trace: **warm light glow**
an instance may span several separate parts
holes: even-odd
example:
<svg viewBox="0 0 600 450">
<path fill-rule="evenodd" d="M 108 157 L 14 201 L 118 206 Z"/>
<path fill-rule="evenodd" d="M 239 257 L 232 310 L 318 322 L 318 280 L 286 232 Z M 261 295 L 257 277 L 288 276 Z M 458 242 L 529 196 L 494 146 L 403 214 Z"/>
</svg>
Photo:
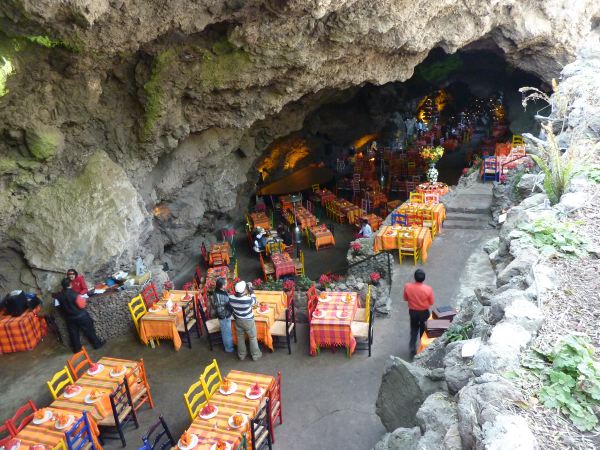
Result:
<svg viewBox="0 0 600 450">
<path fill-rule="evenodd" d="M 281 165 L 284 170 L 292 170 L 297 166 L 298 162 L 307 157 L 310 153 L 310 149 L 305 140 L 297 137 L 288 137 L 276 141 L 270 146 L 268 155 L 262 161 L 257 168 L 261 173 L 263 180 L 267 178 Z"/>
<path fill-rule="evenodd" d="M 160 205 L 156 205 L 153 209 L 153 215 L 159 219 L 163 220 L 167 218 L 169 216 L 170 210 L 168 206 L 159 204 Z"/>
<path fill-rule="evenodd" d="M 362 147 L 372 141 L 377 139 L 378 138 L 378 134 L 368 134 L 364 136 L 363 136 L 356 140 L 353 144 L 354 149 L 358 149 Z"/>
</svg>

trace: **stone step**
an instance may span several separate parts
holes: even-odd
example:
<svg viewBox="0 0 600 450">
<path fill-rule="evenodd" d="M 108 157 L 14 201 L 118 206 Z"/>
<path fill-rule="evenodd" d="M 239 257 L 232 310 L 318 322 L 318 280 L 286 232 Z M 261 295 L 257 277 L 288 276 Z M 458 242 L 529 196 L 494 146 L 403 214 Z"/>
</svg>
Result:
<svg viewBox="0 0 600 450">
<path fill-rule="evenodd" d="M 447 219 L 443 225 L 443 229 L 470 229 L 477 230 L 492 229 L 493 227 L 489 224 L 488 220 L 457 220 Z"/>
<path fill-rule="evenodd" d="M 447 212 L 447 220 L 459 220 L 476 221 L 478 220 L 483 221 L 487 221 L 492 217 L 488 210 L 486 213 L 463 212 L 455 211 Z"/>
<path fill-rule="evenodd" d="M 448 216 L 454 213 L 477 214 L 490 216 L 490 208 L 479 208 L 461 207 L 447 206 L 446 211 Z"/>
</svg>

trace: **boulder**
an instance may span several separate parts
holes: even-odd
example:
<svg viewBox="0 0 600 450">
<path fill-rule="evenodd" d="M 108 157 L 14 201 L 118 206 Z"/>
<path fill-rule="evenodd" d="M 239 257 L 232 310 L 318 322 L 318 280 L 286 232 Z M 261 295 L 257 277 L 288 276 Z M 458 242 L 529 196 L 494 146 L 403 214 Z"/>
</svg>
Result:
<svg viewBox="0 0 600 450">
<path fill-rule="evenodd" d="M 524 174 L 521 178 L 516 186 L 516 188 L 520 195 L 524 197 L 531 195 L 534 192 L 542 192 L 542 188 L 544 179 L 544 173 L 540 173 L 538 174 Z"/>
<path fill-rule="evenodd" d="M 540 255 L 536 252 L 526 252 L 522 252 L 497 275 L 497 283 L 499 287 L 510 282 L 513 277 L 520 276 L 527 276 L 531 270 L 532 266 L 538 261 Z"/>
<path fill-rule="evenodd" d="M 58 128 L 41 124 L 26 130 L 26 142 L 28 150 L 35 159 L 39 161 L 47 161 L 55 157 L 57 153 L 63 150 L 64 146 L 64 137 L 62 133 Z"/>
<path fill-rule="evenodd" d="M 421 433 L 419 427 L 415 427 L 411 428 L 399 428 L 390 433 L 385 434 L 381 440 L 376 444 L 373 450 L 421 450 L 418 444 L 421 437 Z"/>
<path fill-rule="evenodd" d="M 499 246 L 499 237 L 496 237 L 491 239 L 485 243 L 483 248 L 486 253 L 490 254 L 497 250 Z"/>
<path fill-rule="evenodd" d="M 493 422 L 487 422 L 483 424 L 483 440 L 484 448 L 488 450 L 534 450 L 538 448 L 537 442 L 526 421 L 523 417 L 511 414 L 499 414 Z"/>
<path fill-rule="evenodd" d="M 505 318 L 504 320 L 509 323 L 518 325 L 531 333 L 536 333 L 542 325 L 544 318 L 542 311 L 535 305 L 531 301 L 520 298 L 512 302 L 504 311 Z"/>
<path fill-rule="evenodd" d="M 445 358 L 444 356 L 445 376 L 449 392 L 453 394 L 457 393 L 461 389 L 468 384 L 469 380 L 473 377 L 472 362 L 471 358 L 463 358 L 461 354 L 463 345 L 465 341 L 461 341 L 451 343 L 446 347 L 447 351 Z"/>
<path fill-rule="evenodd" d="M 418 423 L 425 435 L 429 433 L 437 434 L 442 440 L 451 426 L 457 423 L 457 415 L 455 402 L 451 400 L 447 392 L 438 392 L 429 396 L 418 410 L 416 417 Z"/>
<path fill-rule="evenodd" d="M 446 382 L 441 380 L 435 381 L 429 377 L 429 371 L 425 369 L 404 361 L 397 357 L 390 357 L 386 363 L 376 404 L 376 412 L 387 430 L 392 431 L 399 427 L 412 427 L 416 425 L 416 414 L 419 408 L 429 395 L 437 392 L 446 390 Z"/>
<path fill-rule="evenodd" d="M 570 192 L 563 194 L 558 205 L 560 209 L 567 213 L 579 208 L 583 207 L 586 203 L 588 198 L 584 192 L 578 191 L 580 192 Z"/>
<path fill-rule="evenodd" d="M 12 232 L 21 245 L 25 257 L 31 267 L 47 271 L 63 273 L 70 267 L 75 267 L 79 272 L 92 273 L 100 272 L 104 275 L 111 273 L 122 264 L 128 266 L 136 255 L 138 242 L 149 230 L 150 222 L 139 195 L 120 166 L 114 163 L 105 152 L 100 151 L 91 156 L 83 173 L 74 179 L 61 178 L 30 197 Z"/>
<path fill-rule="evenodd" d="M 544 193 L 537 193 L 523 200 L 519 205 L 522 209 L 529 209 L 541 205 L 545 204 L 548 199 L 547 195 Z"/>
<path fill-rule="evenodd" d="M 485 319 L 488 323 L 493 325 L 501 321 L 504 317 L 506 308 L 515 301 L 519 300 L 524 301 L 528 301 L 524 292 L 519 289 L 508 289 L 501 292 L 496 291 L 495 295 L 491 296 L 489 299 L 490 307 L 485 314 Z"/>
<path fill-rule="evenodd" d="M 532 337 L 532 333 L 520 325 L 510 322 L 503 321 L 493 328 L 489 341 L 489 344 L 493 346 L 504 346 L 513 349 L 514 352 L 518 352 L 528 344 Z"/>
<path fill-rule="evenodd" d="M 472 369 L 474 375 L 479 376 L 489 373 L 493 374 L 500 373 L 519 367 L 519 361 L 518 354 L 513 347 L 506 345 L 483 345 L 474 356 Z"/>
</svg>

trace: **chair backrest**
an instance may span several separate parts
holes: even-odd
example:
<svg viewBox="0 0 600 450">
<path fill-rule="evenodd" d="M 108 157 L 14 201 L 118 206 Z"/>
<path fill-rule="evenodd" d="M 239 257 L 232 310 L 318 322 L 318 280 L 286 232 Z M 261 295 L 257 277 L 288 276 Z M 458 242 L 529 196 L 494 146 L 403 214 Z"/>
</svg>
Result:
<svg viewBox="0 0 600 450">
<path fill-rule="evenodd" d="M 406 188 L 406 192 L 416 191 L 416 183 L 411 181 L 406 181 L 405 184 Z"/>
<path fill-rule="evenodd" d="M 66 365 L 62 370 L 58 371 L 47 384 L 50 391 L 55 401 L 60 394 L 61 394 L 62 390 L 66 385 L 75 383 Z"/>
<path fill-rule="evenodd" d="M 318 191 L 320 188 L 319 184 L 313 184 L 311 187 L 312 191 L 315 192 L 313 191 Z"/>
<path fill-rule="evenodd" d="M 11 432 L 6 423 L 2 424 L 0 424 L 0 446 L 4 446 L 6 444 L 14 437 L 14 433 Z"/>
<path fill-rule="evenodd" d="M 487 169 L 493 170 L 495 171 L 497 167 L 497 161 L 495 156 L 488 156 L 483 158 L 484 166 L 484 170 L 489 170 Z"/>
<path fill-rule="evenodd" d="M 79 379 L 81 375 L 87 371 L 93 363 L 86 350 L 85 346 L 82 346 L 82 350 L 76 353 L 67 360 L 67 365 L 70 370 L 74 380 Z"/>
<path fill-rule="evenodd" d="M 512 147 L 519 146 L 524 144 L 524 140 L 522 136 L 518 135 L 513 135 L 512 140 Z"/>
<path fill-rule="evenodd" d="M 440 202 L 440 198 L 439 193 L 435 193 L 433 192 L 431 193 L 425 193 L 424 196 L 424 202 L 427 203 L 433 204 L 437 204 Z"/>
<path fill-rule="evenodd" d="M 367 294 L 365 300 L 365 318 L 366 322 L 369 322 L 370 318 L 371 302 L 371 290 L 372 286 L 370 283 L 368 286 Z"/>
<path fill-rule="evenodd" d="M 424 194 L 421 192 L 410 192 L 410 196 L 409 201 L 412 203 L 424 203 Z"/>
<path fill-rule="evenodd" d="M 423 210 L 417 207 L 411 207 L 406 209 L 407 221 L 407 226 L 417 225 L 422 227 L 423 223 Z"/>
<path fill-rule="evenodd" d="M 133 320 L 137 330 L 139 331 L 139 321 L 142 316 L 147 313 L 146 305 L 141 295 L 138 295 L 131 300 L 128 304 L 129 309 Z"/>
<path fill-rule="evenodd" d="M 312 213 L 313 211 L 313 204 L 310 200 L 306 200 L 306 209 L 310 212 Z"/>
<path fill-rule="evenodd" d="M 215 267 L 225 265 L 224 258 L 223 260 L 222 255 L 220 252 L 216 252 L 212 254 L 212 261 L 210 265 L 213 267 Z"/>
<path fill-rule="evenodd" d="M 404 233 L 398 233 L 398 247 L 400 250 L 411 251 L 417 251 L 417 236 L 413 233 L 409 233 L 409 236 L 404 236 Z"/>
<path fill-rule="evenodd" d="M 168 448 L 174 447 L 176 443 L 166 423 L 162 414 L 161 414 L 156 422 L 149 427 L 145 435 L 142 436 L 142 440 L 149 450 L 165 450 Z"/>
<path fill-rule="evenodd" d="M 205 265 L 206 267 L 208 263 L 208 254 L 206 246 L 203 241 L 201 245 L 201 253 L 202 259 Z"/>
<path fill-rule="evenodd" d="M 159 298 L 155 286 L 153 282 L 149 283 L 142 289 L 141 294 L 145 304 L 148 309 L 150 307 L 159 300 Z"/>
<path fill-rule="evenodd" d="M 361 209 L 367 212 L 370 212 L 370 202 L 367 198 L 363 198 L 362 200 L 361 198 Z"/>
<path fill-rule="evenodd" d="M 271 447 L 271 438 L 270 415 L 270 411 L 271 413 L 269 398 L 265 397 L 262 402 L 261 406 L 251 423 L 252 448 L 258 450 L 262 448 L 265 441 L 270 449 Z"/>
<path fill-rule="evenodd" d="M 308 299 L 310 299 L 312 297 L 317 297 L 316 286 L 314 282 L 306 292 L 307 298 Z"/>
<path fill-rule="evenodd" d="M 266 273 L 264 260 L 262 256 L 262 253 L 259 253 L 259 259 L 262 271 L 265 277 L 266 277 Z"/>
<path fill-rule="evenodd" d="M 11 433 L 15 435 L 23 429 L 33 418 L 34 412 L 38 409 L 32 400 L 28 400 L 25 404 L 18 408 L 15 413 L 11 418 L 6 421 L 6 425 Z"/>
<path fill-rule="evenodd" d="M 208 402 L 208 398 L 205 390 L 203 386 L 202 380 L 198 380 L 197 382 L 193 383 L 187 391 L 187 392 L 183 394 L 185 404 L 191 419 L 193 421 L 196 417 L 201 408 Z"/>
<path fill-rule="evenodd" d="M 274 409 L 276 404 L 281 401 L 281 374 L 279 370 L 278 371 L 277 376 L 275 380 L 275 383 L 272 389 L 268 392 L 268 396 L 270 403 L 271 409 L 276 412 Z"/>
<path fill-rule="evenodd" d="M 312 321 L 312 315 L 316 308 L 318 304 L 318 297 L 312 297 L 308 299 L 307 306 L 307 319 L 309 323 Z"/>
<path fill-rule="evenodd" d="M 186 302 L 181 305 L 182 309 L 182 313 L 184 324 L 184 328 L 186 332 L 190 329 L 191 325 L 196 318 L 195 303 L 193 299 Z"/>
<path fill-rule="evenodd" d="M 95 450 L 96 448 L 89 420 L 86 411 L 84 411 L 82 417 L 74 423 L 72 427 L 67 431 L 65 433 L 67 444 L 69 450 L 79 450 L 87 447 Z"/>
<path fill-rule="evenodd" d="M 210 314 L 208 294 L 206 292 L 202 292 L 198 294 L 197 306 L 198 304 L 198 312 L 200 312 L 202 316 L 202 321 L 208 320 L 211 318 Z"/>
<path fill-rule="evenodd" d="M 200 378 L 201 381 L 206 393 L 207 399 L 210 399 L 220 386 L 222 381 L 222 377 L 216 359 L 213 359 L 212 363 L 206 366 Z"/>
<path fill-rule="evenodd" d="M 408 224 L 407 215 L 403 213 L 393 212 L 391 215 L 391 223 L 392 225 L 396 225 L 407 226 Z"/>
<path fill-rule="evenodd" d="M 128 384 L 126 380 L 124 380 L 118 384 L 114 391 L 109 396 L 110 402 L 116 426 L 118 427 L 122 424 L 126 424 L 130 419 L 135 417 L 135 411 Z M 130 411 L 127 409 L 130 408 Z"/>
</svg>

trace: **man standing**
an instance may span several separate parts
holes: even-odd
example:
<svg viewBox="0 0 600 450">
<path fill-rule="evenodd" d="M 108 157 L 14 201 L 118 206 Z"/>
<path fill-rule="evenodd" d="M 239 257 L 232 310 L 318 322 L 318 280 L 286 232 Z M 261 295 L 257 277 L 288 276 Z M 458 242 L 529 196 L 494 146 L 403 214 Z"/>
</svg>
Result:
<svg viewBox="0 0 600 450">
<path fill-rule="evenodd" d="M 222 339 L 225 350 L 225 352 L 230 353 L 234 351 L 233 341 L 231 327 L 231 322 L 232 310 L 229 301 L 229 296 L 225 289 L 226 281 L 224 278 L 220 277 L 216 279 L 216 287 L 213 296 L 213 306 L 215 309 L 219 321 Z"/>
<path fill-rule="evenodd" d="M 409 348 L 412 356 L 416 354 L 417 335 L 419 340 L 425 329 L 427 320 L 430 314 L 429 309 L 434 303 L 434 298 L 433 289 L 424 283 L 426 275 L 422 269 L 417 269 L 414 274 L 415 283 L 406 283 L 404 289 L 404 300 L 408 302 L 410 322 L 410 339 Z"/>
<path fill-rule="evenodd" d="M 252 308 L 257 302 L 251 283 L 246 284 L 243 280 L 235 284 L 235 295 L 230 295 L 229 299 L 229 303 L 232 308 L 235 321 L 237 338 L 238 356 L 240 360 L 244 360 L 247 354 L 245 339 L 246 333 L 249 339 L 251 358 L 255 361 L 261 358 L 262 354 L 258 345 L 256 327 Z"/>
<path fill-rule="evenodd" d="M 78 294 L 71 289 L 71 280 L 68 278 L 64 278 L 61 283 L 63 290 L 55 296 L 61 310 L 65 318 L 69 336 L 74 354 L 81 351 L 81 344 L 79 331 L 80 329 L 95 349 L 102 347 L 105 342 L 99 339 L 95 331 L 94 324 L 88 312 L 78 306 L 77 301 Z"/>
</svg>

